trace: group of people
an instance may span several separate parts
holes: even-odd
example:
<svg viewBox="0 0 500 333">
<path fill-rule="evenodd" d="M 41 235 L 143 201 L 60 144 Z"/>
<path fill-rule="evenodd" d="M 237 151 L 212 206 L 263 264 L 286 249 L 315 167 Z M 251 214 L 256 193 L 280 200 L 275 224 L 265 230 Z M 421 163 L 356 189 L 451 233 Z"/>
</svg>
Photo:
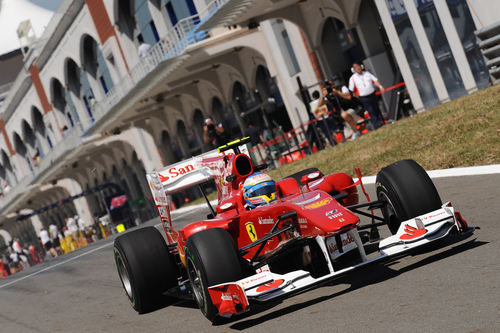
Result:
<svg viewBox="0 0 500 333">
<path fill-rule="evenodd" d="M 351 69 L 353 73 L 348 82 L 348 86 L 344 85 L 338 80 L 334 81 L 325 81 L 321 88 L 321 93 L 316 89 L 312 94 L 313 99 L 310 103 L 310 108 L 321 131 L 331 146 L 337 145 L 337 133 L 341 133 L 342 138 L 353 140 L 359 137 L 361 133 L 358 129 L 357 123 L 360 118 L 356 111 L 359 105 L 369 113 L 369 123 L 374 130 L 384 125 L 384 119 L 378 105 L 376 91 L 384 92 L 384 88 L 373 74 L 365 70 L 361 63 L 354 62 Z M 203 129 L 204 142 L 214 149 L 230 140 L 221 123 L 217 124 L 210 118 L 206 118 Z M 265 135 L 250 121 L 244 134 L 251 137 L 253 146 L 264 143 L 274 137 L 271 135 Z M 271 133 L 268 129 L 267 134 Z"/>
<path fill-rule="evenodd" d="M 363 108 L 368 112 L 372 128 L 376 129 L 384 125 L 384 119 L 378 105 L 376 94 L 376 90 L 383 92 L 384 88 L 373 74 L 364 70 L 362 64 L 355 62 L 352 66 L 352 75 L 349 80 L 348 86 L 342 85 L 340 81 L 333 82 L 327 80 L 323 85 L 321 91 L 315 90 L 312 95 L 313 99 L 310 103 L 310 108 L 316 119 L 319 127 L 332 147 L 337 143 L 335 139 L 335 132 L 340 132 L 344 138 L 353 140 L 359 137 L 361 134 L 357 127 L 357 122 L 360 118 L 356 112 L 357 104 L 361 104 Z"/>
<path fill-rule="evenodd" d="M 42 262 L 49 257 L 54 258 L 82 247 L 99 239 L 110 236 L 110 230 L 96 218 L 93 225 L 89 226 L 77 215 L 65 217 L 65 226 L 61 230 L 56 224 L 51 223 L 48 228 L 41 226 L 37 245 L 31 243 L 27 246 L 23 247 L 18 238 L 14 238 L 4 253 L 0 255 L 0 279 L 31 266 Z"/>
<path fill-rule="evenodd" d="M 27 246 L 22 246 L 20 241 L 17 237 L 13 239 L 10 245 L 4 253 L 0 255 L 0 279 L 4 277 L 15 273 L 33 265 L 43 262 L 47 256 L 54 258 L 65 253 L 71 252 L 103 237 L 102 236 L 101 224 L 96 223 L 91 227 L 87 227 L 82 219 L 78 215 L 66 217 L 64 227 L 61 231 L 56 224 L 51 223 L 48 228 L 41 226 L 39 236 L 39 244 L 36 246 L 31 243 Z"/>
<path fill-rule="evenodd" d="M 40 230 L 40 241 L 45 251 L 50 254 L 51 257 L 56 257 L 64 253 L 70 252 L 87 245 L 87 243 L 94 240 L 88 232 L 84 222 L 78 215 L 73 216 L 69 216 L 65 218 L 65 225 L 61 231 L 55 224 L 51 224 L 47 230 L 42 226 Z"/>
<path fill-rule="evenodd" d="M 39 250 L 31 243 L 27 246 L 23 246 L 17 237 L 11 241 L 10 245 L 6 251 L 0 255 L 0 279 L 37 264 L 43 261 L 43 256 Z"/>
</svg>

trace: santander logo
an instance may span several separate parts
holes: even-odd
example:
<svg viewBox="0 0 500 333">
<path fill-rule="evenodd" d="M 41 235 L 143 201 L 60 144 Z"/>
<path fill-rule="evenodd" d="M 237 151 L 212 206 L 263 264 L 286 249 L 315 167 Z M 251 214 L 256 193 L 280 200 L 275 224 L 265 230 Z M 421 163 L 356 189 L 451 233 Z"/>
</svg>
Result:
<svg viewBox="0 0 500 333">
<path fill-rule="evenodd" d="M 159 177 L 161 182 L 163 183 L 169 180 L 169 179 L 173 179 L 181 175 L 183 175 L 191 172 L 195 170 L 194 166 L 192 164 L 188 164 L 188 165 L 180 167 L 173 167 L 167 170 L 167 175 L 159 173 Z"/>
<path fill-rule="evenodd" d="M 278 279 L 280 280 L 275 280 L 267 283 L 260 286 L 256 289 L 256 292 L 260 293 L 274 289 L 278 287 L 283 284 L 284 280 L 282 279 Z"/>
</svg>

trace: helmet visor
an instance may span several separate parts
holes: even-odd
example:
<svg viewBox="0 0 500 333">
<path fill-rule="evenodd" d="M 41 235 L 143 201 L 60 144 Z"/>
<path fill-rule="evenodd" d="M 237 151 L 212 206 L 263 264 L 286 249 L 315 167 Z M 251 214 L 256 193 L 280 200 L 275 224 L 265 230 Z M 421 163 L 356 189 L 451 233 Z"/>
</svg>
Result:
<svg viewBox="0 0 500 333">
<path fill-rule="evenodd" d="M 251 198 L 249 197 L 254 197 L 264 195 L 268 196 L 272 193 L 276 192 L 276 186 L 274 182 L 265 182 L 261 184 L 258 184 L 261 186 L 255 186 L 245 192 L 245 196 Z"/>
</svg>

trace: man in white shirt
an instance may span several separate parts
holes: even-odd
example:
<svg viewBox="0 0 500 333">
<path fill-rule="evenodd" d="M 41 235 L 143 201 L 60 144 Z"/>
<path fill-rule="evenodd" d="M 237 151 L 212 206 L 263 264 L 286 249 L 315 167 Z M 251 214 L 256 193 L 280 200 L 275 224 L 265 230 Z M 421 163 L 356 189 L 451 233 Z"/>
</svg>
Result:
<svg viewBox="0 0 500 333">
<path fill-rule="evenodd" d="M 12 245 L 13 250 L 19 255 L 23 252 L 22 251 L 19 240 L 17 237 L 15 237 Z"/>
<path fill-rule="evenodd" d="M 52 244 L 48 231 L 42 226 L 40 230 L 40 239 L 42 243 L 45 250 L 49 252 L 52 257 L 57 257 L 57 253 Z"/>
<path fill-rule="evenodd" d="M 18 271 L 22 270 L 20 266 L 20 262 L 18 253 L 17 253 L 12 249 L 9 256 L 12 262 L 11 273 L 15 273 Z"/>
<path fill-rule="evenodd" d="M 69 232 L 73 234 L 78 232 L 78 228 L 76 220 L 72 217 L 67 217 L 66 222 L 67 227 L 69 231 Z"/>
<path fill-rule="evenodd" d="M 49 225 L 49 232 L 51 239 L 53 247 L 56 251 L 58 254 L 62 254 L 62 251 L 59 238 L 59 234 L 58 227 L 53 223 Z"/>
<path fill-rule="evenodd" d="M 374 129 L 376 129 L 384 125 L 384 121 L 381 113 L 379 109 L 375 93 L 375 86 L 382 92 L 385 91 L 383 87 L 375 76 L 368 71 L 364 71 L 362 65 L 356 61 L 352 66 L 353 74 L 349 80 L 349 90 L 356 94 L 365 108 L 369 113 L 371 122 L 372 122 Z"/>
<path fill-rule="evenodd" d="M 138 38 L 139 44 L 140 44 L 138 48 L 138 54 L 141 58 L 146 56 L 149 51 L 151 47 L 151 46 L 144 41 L 142 35 L 139 35 Z"/>
</svg>

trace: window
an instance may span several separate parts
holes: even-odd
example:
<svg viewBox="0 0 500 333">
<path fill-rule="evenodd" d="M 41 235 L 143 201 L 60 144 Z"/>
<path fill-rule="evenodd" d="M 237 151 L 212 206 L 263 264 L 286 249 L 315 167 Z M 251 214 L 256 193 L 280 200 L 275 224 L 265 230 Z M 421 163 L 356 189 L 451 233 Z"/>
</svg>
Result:
<svg viewBox="0 0 500 333">
<path fill-rule="evenodd" d="M 273 30 L 283 57 L 290 76 L 295 75 L 301 71 L 299 64 L 297 59 L 290 39 L 288 33 L 282 20 L 276 20 L 273 24 Z"/>
<path fill-rule="evenodd" d="M 390 12 L 397 32 L 408 62 L 418 90 L 425 108 L 428 109 L 439 104 L 439 100 L 433 84 L 421 50 L 414 31 L 409 19 L 403 0 L 386 0 L 386 2 Z"/>
<path fill-rule="evenodd" d="M 155 44 L 159 41 L 159 37 L 154 23 L 150 12 L 148 6 L 148 0 L 135 0 L 135 14 L 137 21 L 138 26 L 141 33 L 145 42 L 151 45 Z"/>
<path fill-rule="evenodd" d="M 454 22 L 455 27 L 461 40 L 465 53 L 478 88 L 483 88 L 489 85 L 489 72 L 487 68 L 483 57 L 479 49 L 474 32 L 476 28 L 468 6 L 465 0 L 447 0 L 448 5 Z"/>
<path fill-rule="evenodd" d="M 460 74 L 442 25 L 433 2 L 418 6 L 419 15 L 425 28 L 426 34 L 432 49 L 450 98 L 453 99 L 466 94 L 466 91 Z"/>
</svg>

